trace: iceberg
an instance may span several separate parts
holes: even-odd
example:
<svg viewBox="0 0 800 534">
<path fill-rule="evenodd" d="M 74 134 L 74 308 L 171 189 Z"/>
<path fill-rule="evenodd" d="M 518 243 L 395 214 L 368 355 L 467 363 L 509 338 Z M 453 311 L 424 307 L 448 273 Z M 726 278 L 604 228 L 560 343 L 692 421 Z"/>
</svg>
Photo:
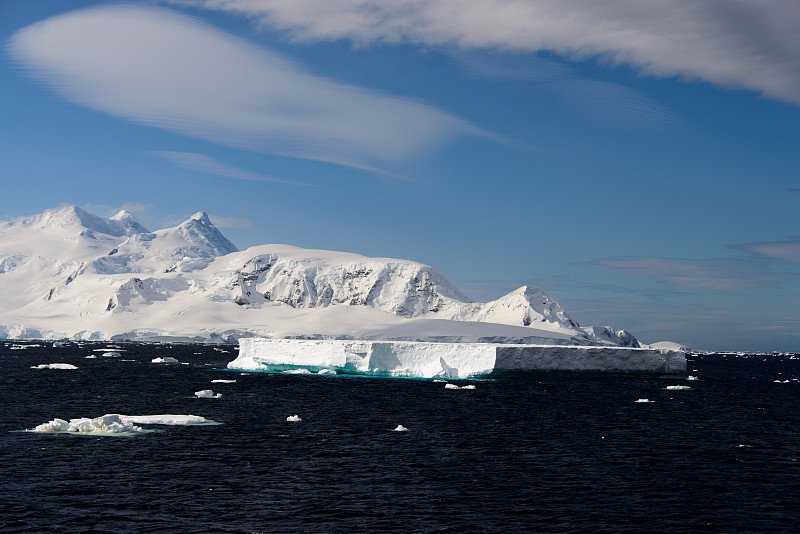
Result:
<svg viewBox="0 0 800 534">
<path fill-rule="evenodd" d="M 405 377 L 458 379 L 462 378 L 499 376 L 529 372 L 552 371 L 656 373 L 663 374 L 684 372 L 686 368 L 685 352 L 673 350 L 625 347 L 467 343 L 396 341 L 275 339 L 271 338 L 244 338 L 239 340 L 239 356 L 227 365 L 228 369 L 284 372 L 299 369 L 316 372 L 329 369 L 341 374 L 356 374 Z"/>
</svg>

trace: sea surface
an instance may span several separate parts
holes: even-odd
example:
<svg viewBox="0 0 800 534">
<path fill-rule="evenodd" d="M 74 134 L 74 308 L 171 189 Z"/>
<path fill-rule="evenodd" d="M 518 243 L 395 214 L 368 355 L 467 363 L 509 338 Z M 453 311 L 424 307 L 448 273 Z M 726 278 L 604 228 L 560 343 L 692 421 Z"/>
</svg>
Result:
<svg viewBox="0 0 800 534">
<path fill-rule="evenodd" d="M 24 344 L 0 341 L 0 532 L 328 533 L 735 532 L 800 533 L 800 359 L 790 355 L 691 355 L 688 377 L 594 376 L 544 374 L 498 380 L 457 381 L 459 386 L 474 384 L 474 389 L 446 389 L 444 383 L 429 380 L 253 373 L 224 370 L 237 353 L 232 345 L 117 344 L 117 355 L 103 353 L 108 344 Z M 57 417 L 66 420 L 116 413 L 130 415 L 198 415 L 222 424 L 214 426 L 148 426 L 156 431 L 126 437 L 26 432 Z M 51 363 L 70 363 L 78 369 L 31 368 Z M 220 398 L 197 398 L 194 393 L 207 388 Z M 180 363 L 152 363 L 153 359 L 170 357 Z"/>
</svg>

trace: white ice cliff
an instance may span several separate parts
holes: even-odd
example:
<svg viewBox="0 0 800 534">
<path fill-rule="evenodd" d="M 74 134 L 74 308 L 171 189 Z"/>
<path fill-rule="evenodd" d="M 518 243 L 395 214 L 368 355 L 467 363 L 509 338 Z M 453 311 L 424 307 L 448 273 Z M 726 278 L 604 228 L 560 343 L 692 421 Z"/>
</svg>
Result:
<svg viewBox="0 0 800 534">
<path fill-rule="evenodd" d="M 677 351 L 635 348 L 476 343 L 445 343 L 386 341 L 313 340 L 248 338 L 240 340 L 240 355 L 227 366 L 232 369 L 274 371 L 287 371 L 305 369 L 311 372 L 330 371 L 347 374 L 383 375 L 428 378 L 464 378 L 494 376 L 534 371 L 572 371 L 670 373 L 686 371 L 685 353 Z"/>
</svg>

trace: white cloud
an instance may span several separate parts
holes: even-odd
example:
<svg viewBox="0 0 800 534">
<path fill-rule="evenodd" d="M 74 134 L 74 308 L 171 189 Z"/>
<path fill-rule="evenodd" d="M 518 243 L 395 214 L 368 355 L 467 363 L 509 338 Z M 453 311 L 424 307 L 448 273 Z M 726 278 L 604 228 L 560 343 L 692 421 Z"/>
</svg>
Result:
<svg viewBox="0 0 800 534">
<path fill-rule="evenodd" d="M 296 39 L 317 40 L 349 39 L 356 42 L 415 43 L 430 45 L 455 45 L 464 49 L 483 48 L 525 52 L 546 51 L 577 58 L 600 56 L 614 63 L 629 65 L 646 75 L 680 76 L 730 87 L 751 89 L 776 99 L 800 105 L 800 3 L 795 0 L 501 0 L 395 0 L 391 2 L 368 0 L 174 0 L 173 3 L 242 13 L 272 27 L 290 32 Z"/>
<path fill-rule="evenodd" d="M 199 172 L 223 177 L 249 181 L 258 181 L 280 183 L 289 185 L 304 186 L 309 186 L 307 184 L 300 182 L 276 178 L 242 169 L 222 163 L 208 156 L 196 153 L 188 152 L 164 151 L 155 151 L 153 154 L 185 168 Z"/>
<path fill-rule="evenodd" d="M 371 170 L 382 168 L 416 156 L 458 135 L 479 133 L 476 127 L 427 105 L 316 77 L 277 54 L 213 28 L 198 20 L 161 8 L 124 5 L 113 5 L 74 11 L 26 27 L 14 34 L 7 45 L 11 57 L 31 74 L 69 101 L 124 119 L 232 147 L 329 162 Z"/>
<path fill-rule="evenodd" d="M 758 255 L 794 263 L 800 263 L 800 236 L 795 236 L 784 240 L 776 241 L 744 244 L 733 246 L 735 248 L 749 252 Z"/>
</svg>

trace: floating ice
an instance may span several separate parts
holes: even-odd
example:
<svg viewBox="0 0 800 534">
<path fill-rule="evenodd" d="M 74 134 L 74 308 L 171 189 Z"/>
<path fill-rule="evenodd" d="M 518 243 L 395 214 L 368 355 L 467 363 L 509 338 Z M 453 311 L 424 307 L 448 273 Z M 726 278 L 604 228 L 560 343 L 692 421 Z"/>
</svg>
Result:
<svg viewBox="0 0 800 534">
<path fill-rule="evenodd" d="M 509 345 L 489 343 L 464 343 L 354 340 L 313 340 L 258 338 L 242 338 L 238 358 L 228 363 L 229 369 L 250 370 L 283 369 L 290 366 L 296 369 L 310 370 L 331 369 L 341 373 L 451 379 L 486 376 L 495 373 L 510 373 L 538 371 L 586 371 L 672 373 L 686 370 L 686 354 L 679 351 L 618 347 L 547 345 Z"/>
<path fill-rule="evenodd" d="M 303 368 L 300 369 L 294 369 L 286 370 L 285 369 L 284 374 L 290 374 L 303 375 L 312 374 L 310 370 Z"/>
<path fill-rule="evenodd" d="M 408 428 L 404 427 L 404 426 L 400 424 L 395 428 L 392 430 L 398 432 L 403 431 L 408 431 Z"/>
<path fill-rule="evenodd" d="M 42 364 L 30 367 L 33 369 L 57 369 L 66 370 L 79 369 L 75 365 L 66 363 L 52 363 L 50 364 Z"/>
<path fill-rule="evenodd" d="M 650 403 L 655 402 L 645 398 L 640 398 L 636 400 L 635 403 Z"/>
<path fill-rule="evenodd" d="M 57 418 L 46 423 L 41 424 L 35 427 L 31 432 L 52 433 L 73 433 L 95 435 L 130 435 L 145 432 L 145 430 L 124 419 L 124 417 L 118 414 L 107 414 L 102 416 L 94 418 L 85 418 L 73 419 L 69 421 Z"/>
<path fill-rule="evenodd" d="M 690 386 L 680 385 L 670 385 L 672 386 L 668 386 L 664 389 L 669 390 L 688 390 L 692 388 Z"/>
<path fill-rule="evenodd" d="M 204 426 L 213 425 L 219 425 L 220 423 L 200 416 L 190 415 L 173 415 L 169 414 L 132 416 L 117 414 L 107 414 L 96 418 L 79 418 L 68 421 L 58 418 L 37 426 L 28 432 L 51 433 L 64 433 L 100 436 L 128 436 L 155 431 L 142 428 L 136 425 Z"/>
<path fill-rule="evenodd" d="M 180 363 L 176 358 L 167 356 L 168 357 L 158 357 L 151 360 L 151 363 Z"/>
<path fill-rule="evenodd" d="M 330 369 L 322 369 L 316 373 L 321 375 L 330 374 L 335 374 L 335 371 L 334 371 Z"/>
<path fill-rule="evenodd" d="M 471 384 L 459 387 L 459 386 L 455 384 L 448 383 L 446 384 L 445 385 L 445 389 L 468 389 L 472 390 L 476 389 L 476 386 Z"/>
<path fill-rule="evenodd" d="M 122 356 L 121 352 L 117 351 L 106 351 L 101 354 L 102 357 L 117 358 Z"/>
<path fill-rule="evenodd" d="M 777 383 L 790 383 L 790 380 L 787 379 L 782 381 L 780 380 L 775 380 L 772 382 Z"/>
<path fill-rule="evenodd" d="M 223 395 L 221 393 L 217 393 L 215 394 L 212 390 L 208 389 L 204 390 L 201 390 L 194 393 L 196 397 L 201 398 L 219 398 Z"/>
<path fill-rule="evenodd" d="M 687 378 L 687 380 L 694 381 L 698 380 L 698 377 L 693 375 L 689 375 Z"/>
<path fill-rule="evenodd" d="M 136 424 L 168 425 L 175 426 L 196 426 L 217 425 L 222 424 L 201 416 L 191 415 L 182 415 L 160 414 L 161 415 L 121 416 L 125 421 Z"/>
<path fill-rule="evenodd" d="M 213 383 L 236 383 L 236 380 L 218 379 L 216 379 L 211 381 Z"/>
<path fill-rule="evenodd" d="M 291 415 L 286 418 L 286 421 L 293 422 L 298 422 L 302 421 L 302 420 L 299 415 Z"/>
</svg>

